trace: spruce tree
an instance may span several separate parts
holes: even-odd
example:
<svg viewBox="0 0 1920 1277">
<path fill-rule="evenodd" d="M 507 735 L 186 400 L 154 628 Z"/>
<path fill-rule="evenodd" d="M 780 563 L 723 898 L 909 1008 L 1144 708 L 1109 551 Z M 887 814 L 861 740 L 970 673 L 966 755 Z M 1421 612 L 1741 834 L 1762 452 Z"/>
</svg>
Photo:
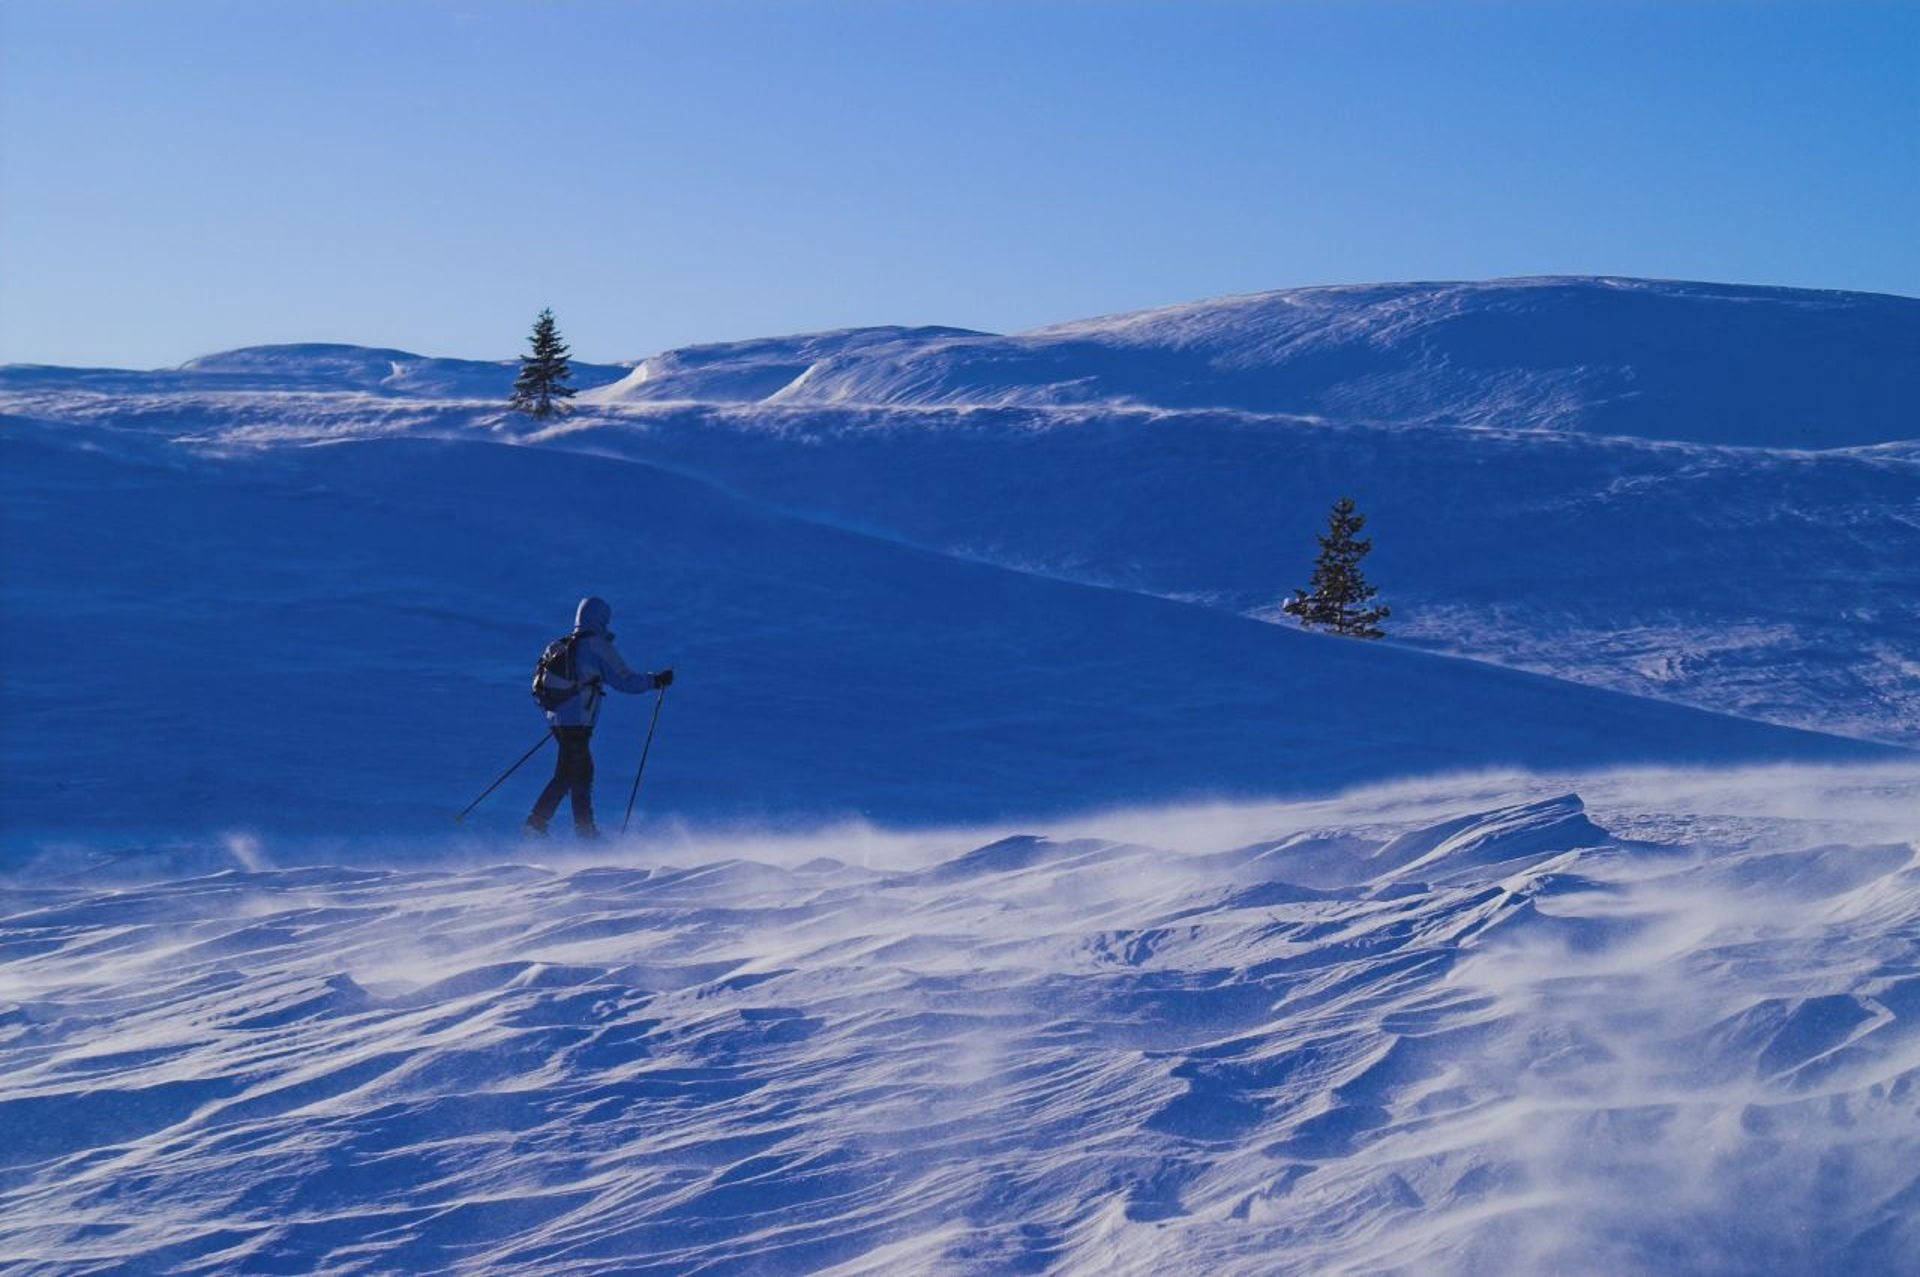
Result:
<svg viewBox="0 0 1920 1277">
<path fill-rule="evenodd" d="M 568 348 L 560 338 L 551 309 L 543 309 L 535 322 L 531 336 L 531 354 L 521 356 L 521 368 L 513 388 L 510 401 L 514 408 L 536 418 L 545 418 L 563 409 L 565 400 L 576 392 L 567 383 L 571 376 Z"/>
<path fill-rule="evenodd" d="M 1331 507 L 1327 533 L 1317 537 L 1321 549 L 1306 589 L 1297 589 L 1282 609 L 1297 618 L 1303 627 L 1328 629 L 1337 634 L 1367 639 L 1384 637 L 1378 623 L 1391 615 L 1387 605 L 1367 606 L 1378 592 L 1361 574 L 1358 563 L 1372 548 L 1371 540 L 1358 537 L 1366 518 L 1356 512 L 1352 498 L 1343 496 Z"/>
</svg>

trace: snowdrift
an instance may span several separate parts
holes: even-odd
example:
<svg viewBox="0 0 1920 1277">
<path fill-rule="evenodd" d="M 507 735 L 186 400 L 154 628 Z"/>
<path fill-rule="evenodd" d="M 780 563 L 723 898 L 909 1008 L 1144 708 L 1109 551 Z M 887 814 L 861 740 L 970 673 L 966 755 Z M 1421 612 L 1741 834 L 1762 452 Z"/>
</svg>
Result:
<svg viewBox="0 0 1920 1277">
<path fill-rule="evenodd" d="M 634 1272 L 1108 1271 L 1130 1273 L 1902 1272 L 1920 1255 L 1912 1198 L 1920 1189 L 1920 981 L 1912 962 L 1920 776 L 1910 770 L 1581 778 L 1581 797 L 1521 778 L 1273 808 L 1111 815 L 985 843 L 830 834 L 607 849 L 600 863 L 277 868 L 255 849 L 252 866 L 171 879 L 64 858 L 0 883 L 0 1252 L 31 1270 Z"/>
<path fill-rule="evenodd" d="M 989 335 L 955 328 L 882 326 L 688 347 L 666 352 L 643 361 L 621 380 L 586 392 L 582 402 L 589 405 L 652 401 L 719 403 L 748 403 L 798 394 L 798 384 L 824 361 L 853 357 L 899 345 L 910 346 L 952 338 L 981 338 Z"/>
</svg>

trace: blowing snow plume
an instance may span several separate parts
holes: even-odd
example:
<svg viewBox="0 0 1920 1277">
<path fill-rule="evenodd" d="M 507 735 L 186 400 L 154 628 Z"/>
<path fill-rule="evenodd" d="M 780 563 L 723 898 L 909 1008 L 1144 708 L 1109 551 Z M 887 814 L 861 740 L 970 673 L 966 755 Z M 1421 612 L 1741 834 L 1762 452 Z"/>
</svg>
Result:
<svg viewBox="0 0 1920 1277">
<path fill-rule="evenodd" d="M 693 1269 L 1154 1272 L 1897 1271 L 1920 1250 L 1909 1201 L 1920 1188 L 1920 929 L 1920 773 L 1888 768 L 1499 778 L 1391 787 L 1290 805 L 1097 815 L 1028 835 L 862 840 L 860 864 L 762 834 L 615 855 L 588 867 L 245 869 L 111 890 L 69 878 L 15 877 L 0 900 L 0 1249 L 31 1267 L 684 1272 Z"/>
</svg>

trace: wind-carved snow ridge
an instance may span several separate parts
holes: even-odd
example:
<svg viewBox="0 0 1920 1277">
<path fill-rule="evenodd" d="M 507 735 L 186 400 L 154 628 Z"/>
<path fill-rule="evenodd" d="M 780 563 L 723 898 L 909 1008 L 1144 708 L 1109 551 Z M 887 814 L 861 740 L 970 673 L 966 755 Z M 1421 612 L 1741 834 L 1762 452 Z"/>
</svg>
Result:
<svg viewBox="0 0 1920 1277">
<path fill-rule="evenodd" d="M 1600 775 L 1578 779 L 1492 777 L 1265 806 L 1090 815 L 1058 830 L 945 841 L 741 834 L 611 850 L 603 863 L 442 868 L 257 868 L 110 887 L 92 876 L 17 875 L 0 902 L 0 1251 L 28 1271 L 830 1271 L 835 1272 L 1909 1272 L 1920 1255 L 1920 826 L 1920 775 L 1910 767 Z"/>
</svg>

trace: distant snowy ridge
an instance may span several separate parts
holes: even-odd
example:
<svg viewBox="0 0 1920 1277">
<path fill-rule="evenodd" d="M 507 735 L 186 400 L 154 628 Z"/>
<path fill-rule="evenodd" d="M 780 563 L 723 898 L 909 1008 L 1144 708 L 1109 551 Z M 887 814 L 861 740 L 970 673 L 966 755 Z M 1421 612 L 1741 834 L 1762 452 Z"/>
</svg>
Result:
<svg viewBox="0 0 1920 1277">
<path fill-rule="evenodd" d="M 588 396 L 602 405 L 654 398 L 734 402 L 747 395 L 790 405 L 993 407 L 1105 406 L 1174 409 L 1225 409 L 1371 421 L 1557 429 L 1675 440 L 1805 448 L 1881 443 L 1920 434 L 1920 301 L 1896 296 L 1622 279 L 1542 278 L 1483 282 L 1322 287 L 1253 294 L 1058 325 L 1010 337 L 943 330 L 866 330 L 677 351 L 648 361 L 647 370 Z M 726 368 L 725 390 L 716 392 L 713 369 Z"/>
<path fill-rule="evenodd" d="M 195 358 L 173 369 L 146 371 L 110 369 L 66 369 L 35 365 L 0 366 L 0 387 L 25 394 L 50 385 L 107 394 L 240 394 L 252 392 L 312 392 L 355 393 L 423 399 L 505 399 L 520 368 L 517 360 L 486 361 L 423 356 L 403 350 L 328 343 L 308 343 L 249 347 Z M 630 372 L 627 366 L 573 363 L 576 386 L 591 387 L 615 381 Z"/>
<path fill-rule="evenodd" d="M 1561 430 L 1668 440 L 1794 449 L 1849 447 L 1920 437 L 1920 300 L 1882 294 L 1600 277 L 1545 277 L 1485 281 L 1327 286 L 1248 294 L 1059 324 L 1009 336 L 942 327 L 878 326 L 683 347 L 625 365 L 574 364 L 581 406 L 655 403 L 827 407 L 1225 410 L 1342 421 Z M 406 351 L 313 344 L 257 347 L 207 356 L 159 373 L 0 367 L 0 389 L 20 390 L 62 373 L 68 385 L 144 391 L 326 389 L 427 398 L 503 398 L 516 363 L 419 357 Z"/>
<path fill-rule="evenodd" d="M 802 386 L 827 362 L 897 346 L 990 336 L 962 329 L 938 328 L 871 327 L 679 348 L 643 360 L 624 379 L 587 391 L 581 401 L 587 405 L 655 401 L 733 404 L 803 398 Z"/>
</svg>

